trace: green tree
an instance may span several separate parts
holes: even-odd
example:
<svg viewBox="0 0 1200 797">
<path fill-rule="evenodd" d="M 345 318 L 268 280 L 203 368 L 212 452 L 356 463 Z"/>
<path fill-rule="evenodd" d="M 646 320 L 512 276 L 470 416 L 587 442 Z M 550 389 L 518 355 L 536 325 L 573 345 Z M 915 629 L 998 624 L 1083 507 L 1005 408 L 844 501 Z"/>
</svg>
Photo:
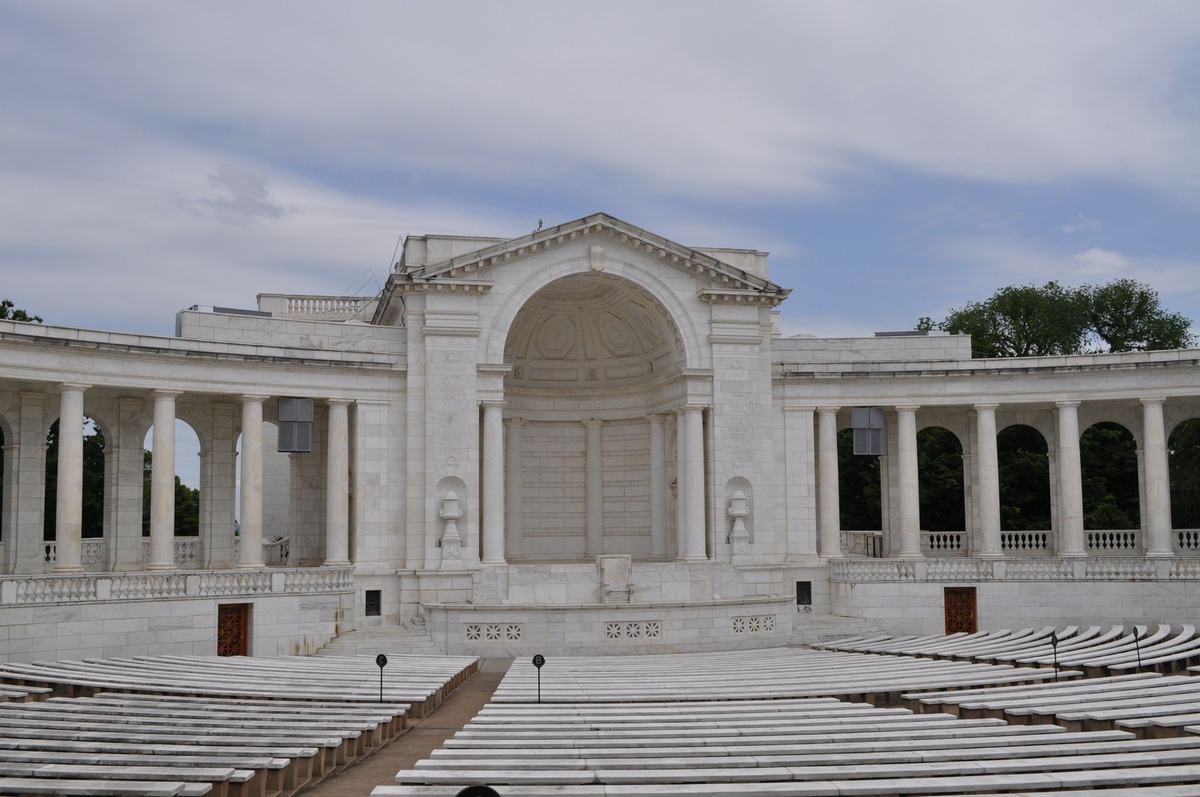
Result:
<svg viewBox="0 0 1200 797">
<path fill-rule="evenodd" d="M 1176 426 L 1169 437 L 1168 446 L 1172 524 L 1175 529 L 1200 529 L 1200 417 L 1184 421 Z"/>
<path fill-rule="evenodd" d="M 1187 348 L 1196 341 L 1190 332 L 1190 320 L 1182 315 L 1164 310 L 1156 292 L 1148 286 L 1131 279 L 1120 279 L 1098 287 L 1084 285 L 1079 292 L 1087 308 L 1089 332 L 1107 347 L 1097 350 L 1115 352 Z"/>
<path fill-rule="evenodd" d="M 175 479 L 174 536 L 199 536 L 199 490 L 185 486 L 177 475 Z M 142 535 L 147 538 L 150 534 L 151 512 L 152 476 L 153 459 L 151 451 L 144 449 L 143 469 Z"/>
<path fill-rule="evenodd" d="M 853 454 L 853 430 L 846 429 L 839 432 L 837 438 L 838 450 L 840 522 L 841 529 L 851 531 L 876 531 L 882 529 L 882 515 L 880 469 L 879 456 L 857 456 Z"/>
<path fill-rule="evenodd" d="M 1086 529 L 1103 530 L 1135 529 L 1140 527 L 1140 507 L 1136 442 L 1130 432 L 1118 424 L 1103 421 L 1090 427 L 1081 435 L 1080 446 L 1084 523 Z"/>
<path fill-rule="evenodd" d="M 1001 430 L 997 436 L 997 451 L 999 468 L 1001 528 L 1006 531 L 1044 531 L 1051 529 L 1051 495 L 1049 473 L 1048 446 L 1044 436 L 1034 428 L 1024 425 L 1014 425 Z"/>
<path fill-rule="evenodd" d="M 99 538 L 103 536 L 105 463 L 104 458 L 105 439 L 102 431 L 90 418 L 85 418 L 83 444 L 82 538 Z M 59 449 L 59 420 L 51 425 L 47 438 L 43 534 L 45 540 L 54 540 L 56 533 L 57 487 Z"/>
<path fill-rule="evenodd" d="M 928 427 L 917 432 L 920 517 L 922 530 L 938 532 L 965 530 L 965 498 L 964 493 L 962 448 L 956 434 L 942 427 Z"/>
<path fill-rule="evenodd" d="M 41 317 L 29 314 L 26 310 L 15 308 L 15 304 L 12 300 L 6 299 L 0 299 L 0 320 L 9 320 L 40 323 L 44 320 Z"/>
</svg>

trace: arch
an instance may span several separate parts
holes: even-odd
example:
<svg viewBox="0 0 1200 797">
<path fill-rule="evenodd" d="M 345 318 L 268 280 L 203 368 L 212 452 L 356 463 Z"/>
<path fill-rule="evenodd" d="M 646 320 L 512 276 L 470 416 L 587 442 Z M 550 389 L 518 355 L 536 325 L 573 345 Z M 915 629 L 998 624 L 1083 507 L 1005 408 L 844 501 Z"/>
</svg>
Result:
<svg viewBox="0 0 1200 797">
<path fill-rule="evenodd" d="M 853 429 L 842 429 L 837 434 L 838 465 L 839 509 L 840 528 L 845 531 L 882 531 L 882 488 L 879 456 L 858 456 L 853 454 Z"/>
<path fill-rule="evenodd" d="M 917 431 L 918 475 L 921 530 L 941 532 L 966 530 L 965 480 L 963 474 L 963 448 L 957 434 L 943 426 L 928 426 Z"/>
<path fill-rule="evenodd" d="M 1103 420 L 1090 426 L 1081 434 L 1080 449 L 1084 519 L 1084 527 L 1088 530 L 1124 530 L 1141 528 L 1140 513 L 1138 446 L 1134 435 L 1123 425 Z"/>
<path fill-rule="evenodd" d="M 1175 425 L 1168 438 L 1168 454 L 1172 529 L 1200 529 L 1200 418 L 1189 418 Z"/>
<path fill-rule="evenodd" d="M 607 252 L 600 271 L 605 274 L 623 279 L 647 291 L 664 310 L 681 339 L 685 357 L 685 367 L 693 368 L 709 367 L 709 362 L 687 310 L 679 299 L 665 283 L 639 266 L 608 257 Z M 510 330 L 520 311 L 538 291 L 555 281 L 580 274 L 596 273 L 589 258 L 582 257 L 562 261 L 534 273 L 511 291 L 494 316 L 485 354 L 485 361 L 490 364 L 501 364 L 504 360 L 504 352 Z"/>
<path fill-rule="evenodd" d="M 1049 464 L 1049 447 L 1043 432 L 1027 424 L 1011 424 L 998 432 L 996 444 L 998 461 L 1001 527 L 1001 531 L 1049 531 L 1052 526 L 1051 503 L 1051 486 Z"/>
</svg>

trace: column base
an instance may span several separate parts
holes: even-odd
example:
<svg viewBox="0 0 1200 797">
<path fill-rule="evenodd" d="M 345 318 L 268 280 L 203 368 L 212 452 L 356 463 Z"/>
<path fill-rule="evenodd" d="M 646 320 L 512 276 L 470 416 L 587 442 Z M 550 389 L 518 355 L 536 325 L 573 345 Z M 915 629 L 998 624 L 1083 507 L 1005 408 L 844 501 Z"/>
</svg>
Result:
<svg viewBox="0 0 1200 797">
<path fill-rule="evenodd" d="M 59 567 L 57 566 L 53 568 L 52 572 L 58 574 L 76 574 L 86 572 L 82 566 L 67 566 Z"/>
<path fill-rule="evenodd" d="M 494 565 L 505 565 L 508 563 L 504 558 L 491 560 L 492 559 L 481 559 L 480 564 L 485 566 Z"/>
<path fill-rule="evenodd" d="M 1152 551 L 1145 554 L 1146 559 L 1166 559 L 1175 558 L 1176 554 L 1172 551 Z"/>
<path fill-rule="evenodd" d="M 976 558 L 985 559 L 990 559 L 992 560 L 1005 558 L 1005 554 L 1002 552 L 982 552 L 975 554 Z"/>
<path fill-rule="evenodd" d="M 912 552 L 902 552 L 896 555 L 898 559 L 917 560 L 925 559 L 926 558 L 924 554 L 919 552 L 914 553 Z"/>
<path fill-rule="evenodd" d="M 148 571 L 171 571 L 179 569 L 176 564 L 173 562 L 169 564 L 148 564 L 145 569 Z"/>
<path fill-rule="evenodd" d="M 234 569 L 257 569 L 266 567 L 265 563 L 237 563 L 234 567 Z"/>
<path fill-rule="evenodd" d="M 1087 558 L 1088 554 L 1084 551 L 1065 551 L 1058 554 L 1059 558 L 1073 558 L 1080 559 Z"/>
<path fill-rule="evenodd" d="M 702 556 L 700 557 L 677 557 L 675 561 L 684 562 L 705 562 L 709 561 L 708 556 Z"/>
<path fill-rule="evenodd" d="M 322 566 L 335 567 L 347 566 L 353 563 L 348 559 L 343 559 L 341 560 L 333 560 L 325 561 Z"/>
</svg>

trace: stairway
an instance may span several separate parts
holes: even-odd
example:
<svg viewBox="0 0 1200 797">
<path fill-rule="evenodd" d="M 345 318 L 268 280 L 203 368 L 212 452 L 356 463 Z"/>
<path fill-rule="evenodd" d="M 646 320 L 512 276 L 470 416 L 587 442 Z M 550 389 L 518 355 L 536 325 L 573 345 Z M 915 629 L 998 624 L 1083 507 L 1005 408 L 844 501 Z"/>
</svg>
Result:
<svg viewBox="0 0 1200 797">
<path fill-rule="evenodd" d="M 813 613 L 814 614 L 798 613 L 793 617 L 792 632 L 789 639 L 789 646 L 806 646 L 852 636 L 887 633 L 887 629 L 881 627 L 872 621 L 856 617 L 846 617 L 829 614 Z"/>
<path fill-rule="evenodd" d="M 391 655 L 413 654 L 420 655 L 442 655 L 443 651 L 437 647 L 422 622 L 409 621 L 409 625 L 399 625 L 377 626 L 342 632 L 317 651 L 316 655 L 337 656 L 374 655 L 381 653 Z"/>
</svg>

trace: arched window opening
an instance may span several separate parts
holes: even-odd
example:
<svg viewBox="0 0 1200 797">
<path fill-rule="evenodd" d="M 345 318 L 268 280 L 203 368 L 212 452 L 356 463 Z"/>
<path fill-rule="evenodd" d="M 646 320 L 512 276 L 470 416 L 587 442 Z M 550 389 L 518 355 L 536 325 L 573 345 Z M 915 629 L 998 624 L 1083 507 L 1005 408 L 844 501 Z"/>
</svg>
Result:
<svg viewBox="0 0 1200 797">
<path fill-rule="evenodd" d="M 940 532 L 965 530 L 965 493 L 964 488 L 962 446 L 956 435 L 945 427 L 928 427 L 917 432 L 918 470 L 921 530 Z"/>
<path fill-rule="evenodd" d="M 853 429 L 844 429 L 837 434 L 838 452 L 838 480 L 841 529 L 845 531 L 882 531 L 882 514 L 880 468 L 880 458 L 876 456 L 856 456 L 853 452 Z"/>
<path fill-rule="evenodd" d="M 1200 417 L 1184 421 L 1175 427 L 1168 440 L 1168 453 L 1172 527 L 1176 529 L 1200 530 Z"/>
<path fill-rule="evenodd" d="M 85 539 L 103 538 L 104 501 L 105 439 L 102 430 L 91 418 L 85 416 L 83 422 L 83 458 L 82 523 L 81 536 Z M 54 420 L 47 434 L 43 540 L 55 541 L 57 518 L 57 487 L 59 452 L 59 420 Z"/>
<path fill-rule="evenodd" d="M 1051 487 L 1049 469 L 1048 445 L 1043 435 L 1035 428 L 1025 425 L 1014 425 L 1003 429 L 997 436 L 1001 525 L 1002 531 L 1047 531 L 1051 529 Z"/>
<path fill-rule="evenodd" d="M 193 429 L 184 421 L 175 419 L 175 460 L 174 537 L 193 537 L 199 535 L 199 438 Z M 143 462 L 143 472 L 142 537 L 150 536 L 153 456 L 153 427 L 147 433 L 144 443 Z"/>
<path fill-rule="evenodd" d="M 1140 512 L 1137 446 L 1133 435 L 1123 426 L 1110 422 L 1101 422 L 1090 427 L 1082 434 L 1080 442 L 1084 527 L 1088 530 L 1127 530 L 1140 528 Z"/>
</svg>

